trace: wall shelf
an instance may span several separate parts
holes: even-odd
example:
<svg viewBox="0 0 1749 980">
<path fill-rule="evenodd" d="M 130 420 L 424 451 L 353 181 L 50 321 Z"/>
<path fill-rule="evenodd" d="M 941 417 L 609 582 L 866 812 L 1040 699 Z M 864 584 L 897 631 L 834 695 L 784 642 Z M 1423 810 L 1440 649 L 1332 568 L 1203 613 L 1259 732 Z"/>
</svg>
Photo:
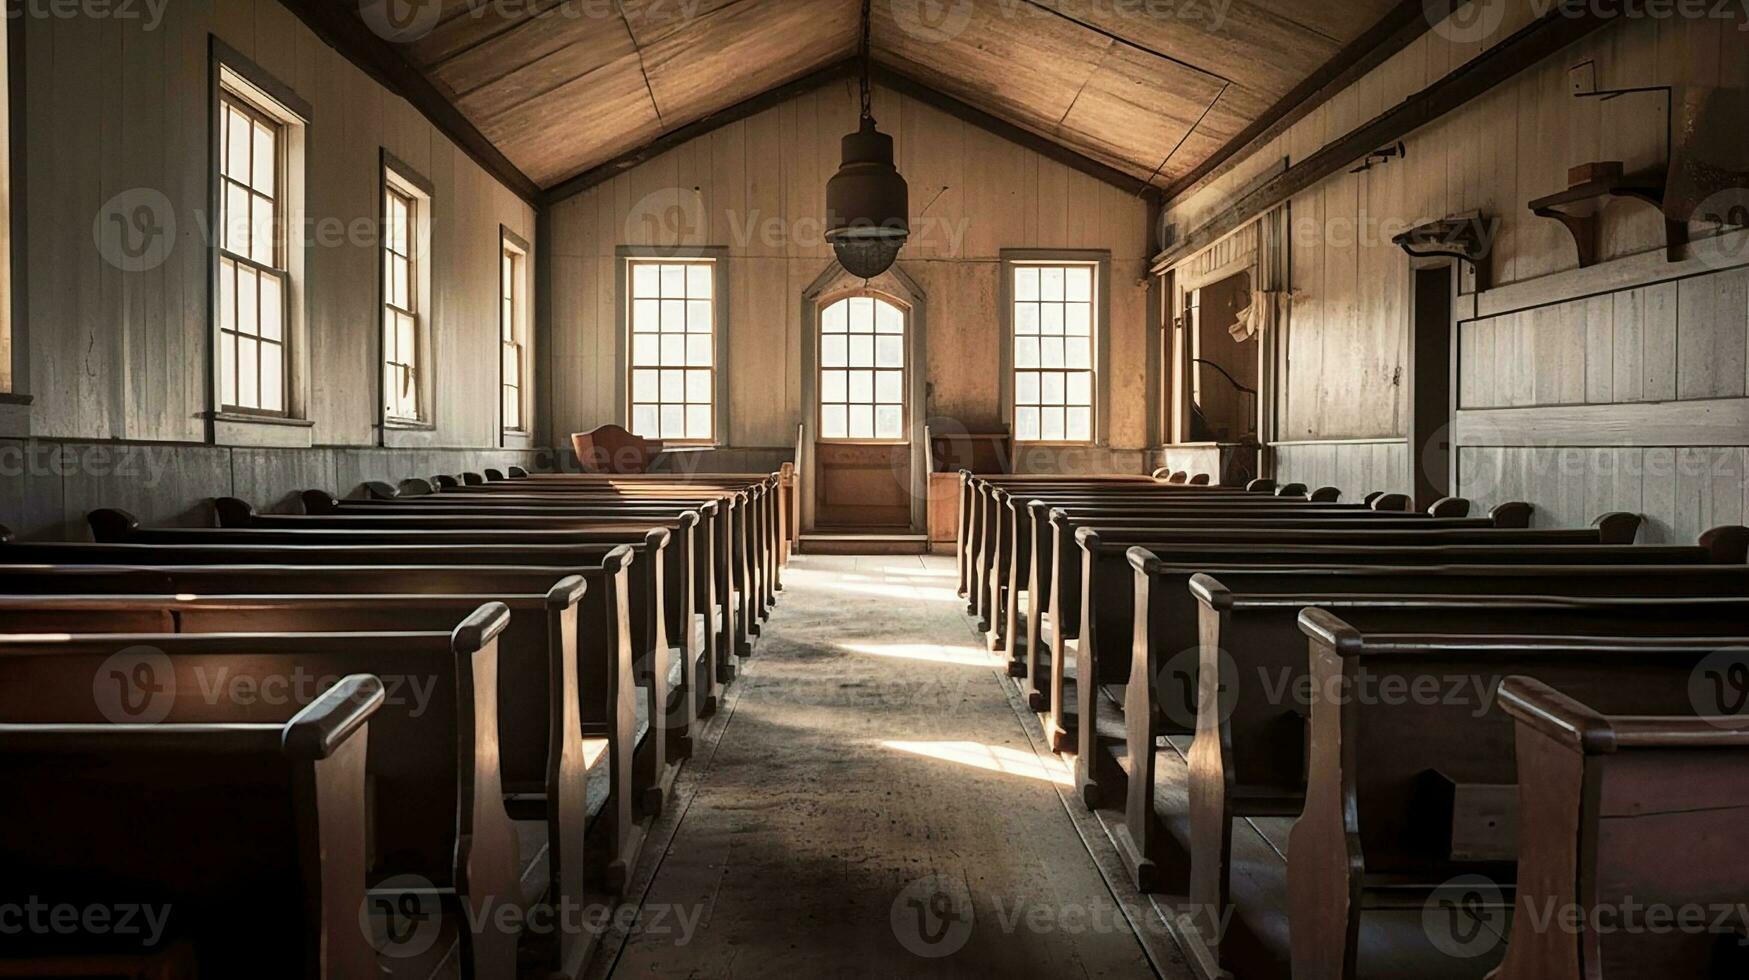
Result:
<svg viewBox="0 0 1749 980">
<path fill-rule="evenodd" d="M 1535 215 L 1562 222 L 1574 239 L 1581 268 L 1595 265 L 1599 257 L 1599 214 L 1609 201 L 1622 198 L 1641 200 L 1662 212 L 1666 175 L 1662 169 L 1623 174 L 1620 162 L 1598 162 L 1571 168 L 1569 189 L 1533 200 L 1528 205 Z M 1686 223 L 1664 216 L 1667 261 L 1680 261 L 1688 239 Z"/>
</svg>

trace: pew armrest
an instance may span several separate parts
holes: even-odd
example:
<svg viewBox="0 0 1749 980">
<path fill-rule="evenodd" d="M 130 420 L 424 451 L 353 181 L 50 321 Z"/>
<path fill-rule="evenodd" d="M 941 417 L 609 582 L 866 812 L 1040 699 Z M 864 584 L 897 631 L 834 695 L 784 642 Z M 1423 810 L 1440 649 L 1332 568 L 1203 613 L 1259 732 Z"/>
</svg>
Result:
<svg viewBox="0 0 1749 980">
<path fill-rule="evenodd" d="M 1496 528 L 1519 529 L 1528 528 L 1534 508 L 1532 504 L 1522 501 L 1510 501 L 1497 505 L 1491 509 L 1490 515 Z"/>
<path fill-rule="evenodd" d="M 87 520 L 95 541 L 102 543 L 125 541 L 139 530 L 139 520 L 127 511 L 116 508 L 99 508 L 88 513 Z"/>
<path fill-rule="evenodd" d="M 1468 516 L 1471 510 L 1471 502 L 1464 498 L 1447 496 L 1439 499 L 1429 506 L 1428 511 L 1429 515 L 1436 518 L 1463 518 Z"/>
<path fill-rule="evenodd" d="M 362 484 L 362 488 L 368 498 L 377 499 L 393 499 L 400 495 L 399 487 L 380 481 L 370 481 Z"/>
<path fill-rule="evenodd" d="M 214 499 L 214 508 L 219 528 L 246 528 L 253 524 L 255 513 L 253 506 L 237 497 L 223 496 Z M 309 493 L 319 491 L 305 491 Z"/>
<path fill-rule="evenodd" d="M 466 618 L 452 633 L 452 647 L 457 654 L 465 655 L 479 651 L 492 641 L 508 627 L 510 620 L 510 611 L 503 602 L 489 602 L 481 606 Z"/>
<path fill-rule="evenodd" d="M 299 494 L 305 515 L 326 515 L 336 513 L 339 509 L 337 500 L 334 495 L 326 491 L 317 489 L 308 489 Z"/>
<path fill-rule="evenodd" d="M 1616 747 L 1614 733 L 1607 718 L 1541 681 L 1528 677 L 1514 675 L 1502 681 L 1496 697 L 1503 710 L 1521 723 L 1587 754 L 1605 754 L 1614 752 Z"/>
<path fill-rule="evenodd" d="M 1315 490 L 1308 496 L 1312 502 L 1327 503 L 1334 503 L 1339 502 L 1341 495 L 1341 489 L 1326 485 Z"/>
<path fill-rule="evenodd" d="M 282 745 L 286 755 L 309 760 L 325 759 L 365 724 L 385 700 L 384 685 L 373 675 L 361 674 L 346 677 L 293 717 L 284 730 Z"/>
</svg>

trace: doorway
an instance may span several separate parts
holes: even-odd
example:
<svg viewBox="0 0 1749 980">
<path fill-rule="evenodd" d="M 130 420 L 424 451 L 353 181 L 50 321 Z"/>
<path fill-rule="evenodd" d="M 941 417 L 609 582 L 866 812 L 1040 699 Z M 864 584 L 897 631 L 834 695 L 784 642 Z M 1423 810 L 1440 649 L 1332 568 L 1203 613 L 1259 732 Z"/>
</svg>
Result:
<svg viewBox="0 0 1749 980">
<path fill-rule="evenodd" d="M 1454 460 L 1451 438 L 1453 399 L 1454 332 L 1452 319 L 1458 282 L 1456 263 L 1451 260 L 1412 260 L 1412 280 L 1408 399 L 1409 423 L 1407 433 L 1411 481 L 1416 509 L 1423 510 L 1452 492 Z"/>
</svg>

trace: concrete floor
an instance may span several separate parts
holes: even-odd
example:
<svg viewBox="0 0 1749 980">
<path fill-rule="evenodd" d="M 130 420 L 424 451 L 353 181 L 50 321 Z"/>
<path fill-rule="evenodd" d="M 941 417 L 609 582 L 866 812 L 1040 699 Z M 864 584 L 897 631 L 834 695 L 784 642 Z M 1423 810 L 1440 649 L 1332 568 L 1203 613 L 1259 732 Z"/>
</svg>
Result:
<svg viewBox="0 0 1749 980">
<path fill-rule="evenodd" d="M 956 597 L 952 558 L 797 556 L 784 575 L 786 592 L 724 710 L 683 778 L 688 785 L 668 823 L 673 835 L 663 860 L 646 881 L 636 927 L 622 945 L 608 942 L 601 970 L 614 976 L 779 978 L 932 976 L 1155 977 L 1137 933 L 1107 884 L 1111 858 L 1089 852 L 1085 815 L 1072 817 L 1070 775 L 1060 759 L 1038 752 L 1002 677 Z"/>
</svg>

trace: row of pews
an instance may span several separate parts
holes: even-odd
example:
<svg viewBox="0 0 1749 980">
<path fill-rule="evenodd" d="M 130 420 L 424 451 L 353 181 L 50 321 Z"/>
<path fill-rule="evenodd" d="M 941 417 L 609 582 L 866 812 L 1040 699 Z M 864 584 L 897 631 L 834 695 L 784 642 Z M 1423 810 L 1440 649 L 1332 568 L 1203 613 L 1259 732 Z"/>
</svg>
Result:
<svg viewBox="0 0 1749 980">
<path fill-rule="evenodd" d="M 1076 784 L 1087 808 L 1114 810 L 1116 846 L 1138 889 L 1166 895 L 1176 933 L 1205 978 L 1491 977 L 1495 980 L 1743 976 L 1749 961 L 1749 856 L 1739 844 L 1749 819 L 1749 528 L 1717 527 L 1689 546 L 1638 545 L 1639 516 L 1609 512 L 1584 529 L 1532 529 L 1530 506 L 1513 502 L 1473 516 L 1468 501 L 1447 498 L 1416 512 L 1406 496 L 1377 493 L 1346 503 L 1338 490 L 1257 481 L 1242 489 L 1204 486 L 1175 473 L 1141 477 L 961 476 L 959 589 L 1058 751 L 1074 753 Z"/>
<path fill-rule="evenodd" d="M 216 500 L 217 527 L 149 528 L 117 509 L 90 513 L 91 543 L 0 543 L 0 770 L 9 793 L 0 817 L 0 909 L 42 909 L 43 926 L 8 932 L 0 956 L 2 976 L 465 977 L 578 976 L 631 879 L 651 824 L 670 806 L 676 773 L 757 640 L 780 591 L 787 537 L 774 475 L 534 475 L 514 469 L 369 486 L 362 500 L 306 491 L 301 515 L 260 514 L 240 499 Z M 62 929 L 57 916 L 79 924 L 96 915 L 111 927 Z M 125 909 L 152 930 L 116 929 Z"/>
</svg>

